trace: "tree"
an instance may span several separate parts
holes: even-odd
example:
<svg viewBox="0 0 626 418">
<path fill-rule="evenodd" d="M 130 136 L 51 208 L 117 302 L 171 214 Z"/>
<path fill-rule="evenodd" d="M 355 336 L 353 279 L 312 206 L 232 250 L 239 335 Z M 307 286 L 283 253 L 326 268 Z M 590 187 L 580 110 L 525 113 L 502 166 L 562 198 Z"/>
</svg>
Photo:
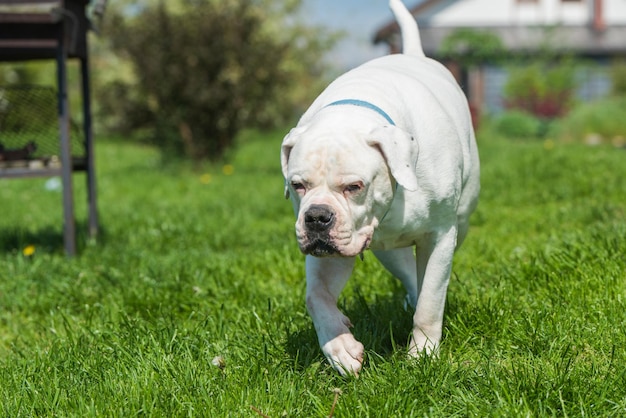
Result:
<svg viewBox="0 0 626 418">
<path fill-rule="evenodd" d="M 138 131 L 170 155 L 184 155 L 196 159 L 219 159 L 232 144 L 237 132 L 245 126 L 271 127 L 293 118 L 295 109 L 301 108 L 302 101 L 308 101 L 312 88 L 306 91 L 306 99 L 301 85 L 311 86 L 324 69 L 319 58 L 322 52 L 332 44 L 334 36 L 323 37 L 318 30 L 297 23 L 293 16 L 301 1 L 241 0 L 182 0 L 175 3 L 179 7 L 166 6 L 165 2 L 146 2 L 135 8 L 132 16 L 113 12 L 108 16 L 103 31 L 110 39 L 113 50 L 133 64 L 134 79 L 116 80 L 107 84 L 99 93 L 101 110 L 117 115 L 113 128 L 127 132 Z"/>
</svg>

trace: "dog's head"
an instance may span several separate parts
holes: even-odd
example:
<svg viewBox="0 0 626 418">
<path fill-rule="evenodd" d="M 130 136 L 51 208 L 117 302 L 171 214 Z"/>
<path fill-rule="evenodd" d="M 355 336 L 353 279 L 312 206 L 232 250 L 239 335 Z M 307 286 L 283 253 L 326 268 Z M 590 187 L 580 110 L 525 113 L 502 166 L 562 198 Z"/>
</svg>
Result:
<svg viewBox="0 0 626 418">
<path fill-rule="evenodd" d="M 319 257 L 326 256 L 356 256 L 369 247 L 376 228 L 389 209 L 394 196 L 395 183 L 408 190 L 417 190 L 416 166 L 418 147 L 415 139 L 406 132 L 394 126 L 382 126 L 374 128 L 338 129 L 335 124 L 333 129 L 328 128 L 328 124 L 313 123 L 307 126 L 293 128 L 283 141 L 281 152 L 282 171 L 286 181 L 285 188 L 286 197 L 291 196 L 297 217 L 296 233 L 300 249 L 304 253 Z"/>
</svg>

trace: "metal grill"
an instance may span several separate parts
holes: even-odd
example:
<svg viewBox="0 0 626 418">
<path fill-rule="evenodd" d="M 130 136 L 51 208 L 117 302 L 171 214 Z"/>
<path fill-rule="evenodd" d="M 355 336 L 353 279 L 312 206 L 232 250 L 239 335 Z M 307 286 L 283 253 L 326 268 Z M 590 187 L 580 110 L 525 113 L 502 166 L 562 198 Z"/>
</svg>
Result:
<svg viewBox="0 0 626 418">
<path fill-rule="evenodd" d="M 31 85 L 12 86 L 0 87 L 0 165 L 15 161 L 39 159 L 46 164 L 59 159 L 60 151 L 57 104 L 57 91 L 51 87 Z M 77 124 L 71 122 L 71 143 L 72 155 L 78 159 L 85 156 L 84 138 Z"/>
<path fill-rule="evenodd" d="M 85 171 L 87 182 L 88 220 L 89 234 L 95 238 L 98 228 L 94 159 L 90 103 L 87 33 L 92 26 L 86 13 L 90 0 L 0 0 L 0 61 L 23 61 L 52 59 L 56 61 L 56 89 L 37 86 L 0 87 L 0 178 L 41 177 L 60 176 L 63 184 L 63 232 L 66 253 L 70 256 L 76 254 L 76 221 L 74 216 L 73 171 Z M 80 60 L 80 79 L 82 102 L 82 130 L 72 128 L 68 98 L 67 61 L 70 57 Z M 105 0 L 96 0 L 100 6 L 93 9 L 94 13 L 101 14 Z"/>
</svg>

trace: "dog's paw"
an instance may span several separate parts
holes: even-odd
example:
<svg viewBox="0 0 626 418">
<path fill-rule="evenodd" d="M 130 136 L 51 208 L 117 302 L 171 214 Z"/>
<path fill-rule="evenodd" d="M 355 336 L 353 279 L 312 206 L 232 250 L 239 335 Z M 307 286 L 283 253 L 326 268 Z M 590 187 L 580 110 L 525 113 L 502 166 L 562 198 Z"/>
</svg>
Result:
<svg viewBox="0 0 626 418">
<path fill-rule="evenodd" d="M 325 355 L 332 366 L 343 376 L 351 374 L 357 376 L 362 367 L 364 352 L 364 346 L 349 333 L 345 333 L 337 336 L 322 346 L 322 350 Z"/>
<path fill-rule="evenodd" d="M 416 358 L 424 355 L 437 356 L 441 337 L 438 335 L 432 335 L 430 336 L 421 329 L 414 329 L 409 346 L 409 349 L 408 353 L 410 357 Z"/>
</svg>

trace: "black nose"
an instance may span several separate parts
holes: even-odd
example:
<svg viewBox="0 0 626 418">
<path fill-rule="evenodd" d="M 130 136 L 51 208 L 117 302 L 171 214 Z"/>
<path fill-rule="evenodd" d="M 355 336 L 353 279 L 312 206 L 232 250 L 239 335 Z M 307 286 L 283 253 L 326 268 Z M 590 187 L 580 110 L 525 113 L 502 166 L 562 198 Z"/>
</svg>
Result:
<svg viewBox="0 0 626 418">
<path fill-rule="evenodd" d="M 330 207 L 325 205 L 312 205 L 304 214 L 305 218 L 304 219 L 306 227 L 310 230 L 319 231 L 324 231 L 330 229 L 334 223 L 335 219 L 334 214 Z"/>
</svg>

